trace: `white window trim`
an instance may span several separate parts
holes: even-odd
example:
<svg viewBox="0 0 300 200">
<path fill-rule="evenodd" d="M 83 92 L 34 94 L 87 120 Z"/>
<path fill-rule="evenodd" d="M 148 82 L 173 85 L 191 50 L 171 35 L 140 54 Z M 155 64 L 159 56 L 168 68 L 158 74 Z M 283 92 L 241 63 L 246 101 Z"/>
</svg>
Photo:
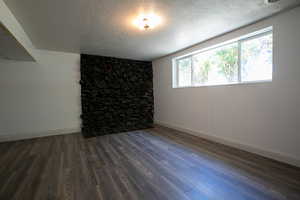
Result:
<svg viewBox="0 0 300 200">
<path fill-rule="evenodd" d="M 176 89 L 177 88 L 184 88 L 205 87 L 211 86 L 242 85 L 249 84 L 266 83 L 270 83 L 273 79 L 274 65 L 273 63 L 272 70 L 272 78 L 268 80 L 246 81 L 242 81 L 241 76 L 241 46 L 242 42 L 243 42 L 264 36 L 264 35 L 273 34 L 273 27 L 271 26 L 242 36 L 241 37 L 226 41 L 206 48 L 195 51 L 192 52 L 181 56 L 176 57 L 172 59 L 172 70 L 173 78 L 172 83 L 173 81 L 172 87 Z M 213 84 L 193 85 L 194 84 L 193 79 L 193 65 L 192 56 L 219 48 L 229 45 L 237 42 L 238 46 L 238 80 L 237 82 Z M 178 64 L 179 60 L 185 59 L 190 57 L 191 61 L 191 85 L 189 86 L 178 86 L 179 81 L 178 68 Z"/>
</svg>

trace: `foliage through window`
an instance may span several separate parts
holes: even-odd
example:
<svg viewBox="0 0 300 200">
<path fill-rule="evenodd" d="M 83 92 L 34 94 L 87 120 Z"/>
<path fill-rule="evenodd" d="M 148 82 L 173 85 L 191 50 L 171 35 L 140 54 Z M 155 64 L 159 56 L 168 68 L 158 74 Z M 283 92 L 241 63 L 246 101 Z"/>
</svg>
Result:
<svg viewBox="0 0 300 200">
<path fill-rule="evenodd" d="M 273 72 L 272 55 L 273 44 L 272 37 L 272 31 L 268 30 L 254 35 L 244 37 L 231 43 L 214 48 L 198 53 L 196 53 L 180 58 L 175 59 L 175 64 L 173 68 L 174 72 L 174 87 L 186 87 L 195 86 L 216 85 L 240 83 L 245 82 L 268 81 L 272 80 L 272 70 Z"/>
</svg>

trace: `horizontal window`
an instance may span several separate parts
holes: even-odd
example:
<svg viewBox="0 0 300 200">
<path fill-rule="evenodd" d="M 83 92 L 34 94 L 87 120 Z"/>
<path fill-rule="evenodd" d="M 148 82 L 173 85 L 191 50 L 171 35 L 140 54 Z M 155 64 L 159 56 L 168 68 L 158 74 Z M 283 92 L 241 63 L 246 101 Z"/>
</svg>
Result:
<svg viewBox="0 0 300 200">
<path fill-rule="evenodd" d="M 235 41 L 197 53 L 193 53 L 187 56 L 175 58 L 173 66 L 173 87 L 177 88 L 180 87 L 193 87 L 211 85 L 219 85 L 241 83 L 265 81 L 272 81 L 272 76 L 273 66 L 272 62 L 273 58 L 273 52 L 272 31 L 269 27 L 269 29 L 261 31 L 257 33 L 242 37 L 242 38 Z"/>
</svg>

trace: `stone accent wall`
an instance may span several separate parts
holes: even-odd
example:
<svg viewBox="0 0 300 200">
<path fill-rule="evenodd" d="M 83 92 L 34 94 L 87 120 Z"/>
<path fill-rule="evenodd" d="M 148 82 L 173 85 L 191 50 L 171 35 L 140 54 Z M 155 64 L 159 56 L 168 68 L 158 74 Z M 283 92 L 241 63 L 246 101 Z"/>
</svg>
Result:
<svg viewBox="0 0 300 200">
<path fill-rule="evenodd" d="M 132 60 L 98 56 L 88 55 L 81 55 L 81 82 L 82 117 L 82 132 L 85 137 L 89 137 L 102 135 L 129 131 L 153 127 L 153 112 L 154 108 L 153 101 L 153 82 L 152 63 L 150 62 Z"/>
</svg>

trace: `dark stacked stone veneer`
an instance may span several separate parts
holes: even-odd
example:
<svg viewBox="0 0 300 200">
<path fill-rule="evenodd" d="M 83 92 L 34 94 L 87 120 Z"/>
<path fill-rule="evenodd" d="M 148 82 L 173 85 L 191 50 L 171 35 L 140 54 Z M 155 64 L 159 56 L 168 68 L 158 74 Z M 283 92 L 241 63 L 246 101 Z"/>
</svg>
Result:
<svg viewBox="0 0 300 200">
<path fill-rule="evenodd" d="M 98 56 L 88 55 L 81 55 L 81 82 L 82 118 L 82 132 L 85 137 L 89 137 L 108 134 L 130 131 L 140 129 L 149 128 L 153 126 L 153 82 L 152 63 L 150 62 L 132 60 Z"/>
</svg>

